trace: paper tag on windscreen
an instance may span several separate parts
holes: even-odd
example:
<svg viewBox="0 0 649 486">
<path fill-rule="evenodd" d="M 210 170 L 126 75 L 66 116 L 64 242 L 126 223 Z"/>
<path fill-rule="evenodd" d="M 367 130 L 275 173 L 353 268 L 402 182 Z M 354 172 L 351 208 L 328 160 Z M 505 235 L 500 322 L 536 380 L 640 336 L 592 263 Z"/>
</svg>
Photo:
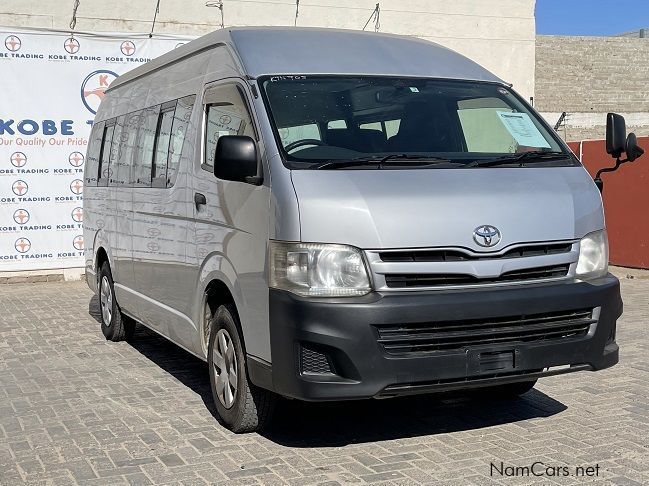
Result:
<svg viewBox="0 0 649 486">
<path fill-rule="evenodd" d="M 531 119 L 528 114 L 524 113 L 502 112 L 498 110 L 497 114 L 506 128 L 519 145 L 531 147 L 544 148 L 550 148 L 550 146 Z"/>
</svg>

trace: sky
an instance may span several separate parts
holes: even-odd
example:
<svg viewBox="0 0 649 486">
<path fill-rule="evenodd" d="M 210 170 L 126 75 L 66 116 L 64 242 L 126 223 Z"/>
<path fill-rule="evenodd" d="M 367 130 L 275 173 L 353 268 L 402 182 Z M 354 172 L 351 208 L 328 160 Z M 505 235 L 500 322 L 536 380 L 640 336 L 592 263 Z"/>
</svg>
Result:
<svg viewBox="0 0 649 486">
<path fill-rule="evenodd" d="M 644 28 L 648 30 L 647 34 L 649 37 L 649 0 L 536 0 L 536 29 L 538 34 L 561 35 L 608 36 Z"/>
</svg>

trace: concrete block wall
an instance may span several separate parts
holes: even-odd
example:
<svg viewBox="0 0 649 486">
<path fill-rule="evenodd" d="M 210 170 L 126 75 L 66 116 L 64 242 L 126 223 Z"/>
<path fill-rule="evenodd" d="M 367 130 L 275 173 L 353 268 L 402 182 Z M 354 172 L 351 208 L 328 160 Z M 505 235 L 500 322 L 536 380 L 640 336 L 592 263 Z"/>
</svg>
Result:
<svg viewBox="0 0 649 486">
<path fill-rule="evenodd" d="M 604 112 L 616 110 L 626 112 L 649 112 L 649 39 L 614 37 L 587 37 L 537 36 L 536 49 L 536 86 L 535 105 L 540 111 L 557 112 Z"/>
<path fill-rule="evenodd" d="M 458 51 L 486 67 L 506 81 L 513 83 L 516 90 L 528 99 L 534 92 L 535 21 L 534 16 L 535 0 L 395 0 L 300 0 L 297 25 L 353 29 L 361 30 L 379 1 L 380 5 L 380 31 L 422 37 Z M 82 31 L 129 32 L 149 32 L 157 0 L 82 0 L 78 9 L 76 30 Z M 220 28 L 221 18 L 219 9 L 205 6 L 205 0 L 161 0 L 155 32 L 198 36 Z M 0 25 L 60 29 L 69 29 L 73 0 L 3 0 L 0 4 Z M 224 26 L 275 25 L 294 26 L 297 0 L 223 0 Z M 371 21 L 366 30 L 373 30 L 375 24 Z"/>
<path fill-rule="evenodd" d="M 561 128 L 560 133 L 565 134 L 568 140 L 578 140 L 604 138 L 606 112 L 617 112 L 626 115 L 628 127 L 639 135 L 649 135 L 649 38 L 603 37 L 536 36 L 535 107 L 545 114 L 549 122 L 554 124 L 562 111 L 569 114 L 565 131 Z"/>
</svg>

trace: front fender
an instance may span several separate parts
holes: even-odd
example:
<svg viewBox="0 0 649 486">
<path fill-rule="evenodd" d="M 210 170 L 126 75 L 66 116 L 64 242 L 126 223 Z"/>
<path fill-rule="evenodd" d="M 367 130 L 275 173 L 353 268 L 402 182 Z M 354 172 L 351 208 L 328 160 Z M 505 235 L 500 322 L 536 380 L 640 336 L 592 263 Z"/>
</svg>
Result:
<svg viewBox="0 0 649 486">
<path fill-rule="evenodd" d="M 215 281 L 220 281 L 226 286 L 232 296 L 241 321 L 244 341 L 246 336 L 250 331 L 245 324 L 247 320 L 245 299 L 237 277 L 237 273 L 232 263 L 226 256 L 219 252 L 212 252 L 205 257 L 201 266 L 199 274 L 199 281 L 197 287 L 200 291 L 195 295 L 193 308 L 196 311 L 192 317 L 200 332 L 196 333 L 197 339 L 194 348 L 198 353 L 198 350 L 207 351 L 203 348 L 202 337 L 202 329 L 203 309 L 206 291 L 209 285 Z"/>
</svg>

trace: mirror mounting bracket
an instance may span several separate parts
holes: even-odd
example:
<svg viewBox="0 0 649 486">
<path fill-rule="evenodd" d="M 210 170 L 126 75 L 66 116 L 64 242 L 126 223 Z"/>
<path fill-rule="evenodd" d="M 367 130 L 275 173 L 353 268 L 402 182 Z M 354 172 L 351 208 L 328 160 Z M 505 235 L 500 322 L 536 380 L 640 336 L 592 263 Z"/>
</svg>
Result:
<svg viewBox="0 0 649 486">
<path fill-rule="evenodd" d="M 606 167 L 599 170 L 596 174 L 594 180 L 601 193 L 603 190 L 603 181 L 601 178 L 601 174 L 609 172 L 613 172 L 617 170 L 622 164 L 628 162 L 628 159 L 621 160 L 619 156 L 616 159 L 616 163 L 614 167 Z"/>
</svg>

